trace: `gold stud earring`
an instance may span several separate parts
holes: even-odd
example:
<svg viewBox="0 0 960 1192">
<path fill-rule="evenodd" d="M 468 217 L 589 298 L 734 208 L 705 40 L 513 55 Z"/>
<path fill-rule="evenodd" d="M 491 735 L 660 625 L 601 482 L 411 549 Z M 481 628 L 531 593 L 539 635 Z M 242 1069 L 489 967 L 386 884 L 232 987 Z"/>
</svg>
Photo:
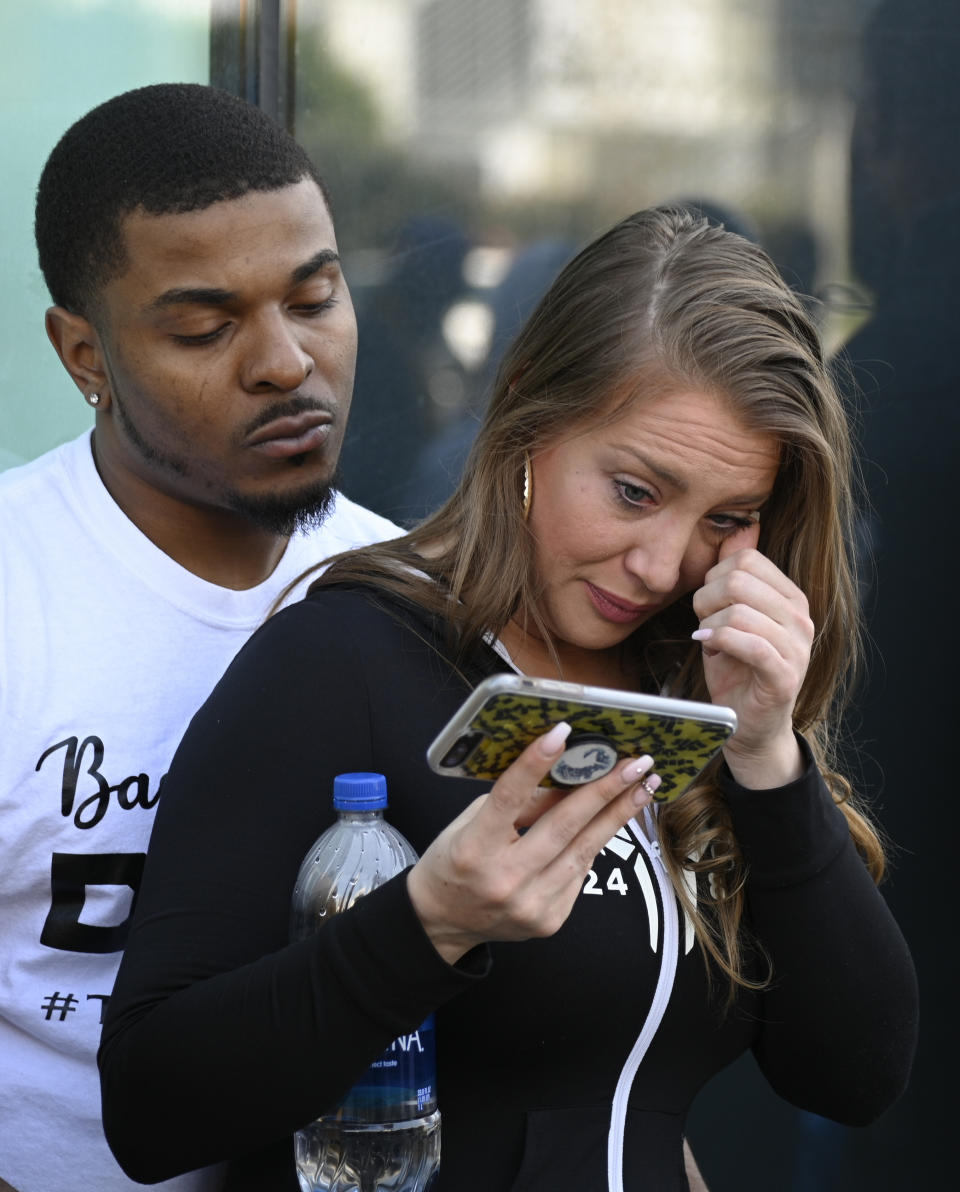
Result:
<svg viewBox="0 0 960 1192">
<path fill-rule="evenodd" d="M 533 479 L 531 462 L 529 453 L 524 451 L 523 478 L 522 514 L 524 521 L 528 520 L 533 496 Z"/>
</svg>

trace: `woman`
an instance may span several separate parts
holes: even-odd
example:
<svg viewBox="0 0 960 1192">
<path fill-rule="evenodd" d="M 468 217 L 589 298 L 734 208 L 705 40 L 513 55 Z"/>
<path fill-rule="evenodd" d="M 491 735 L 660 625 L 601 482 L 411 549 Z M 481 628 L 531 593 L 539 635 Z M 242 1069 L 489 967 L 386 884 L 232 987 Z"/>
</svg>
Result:
<svg viewBox="0 0 960 1192">
<path fill-rule="evenodd" d="M 622 1186 L 683 1190 L 682 1140 L 686 1109 L 702 1083 L 749 1047 L 775 1089 L 797 1105 L 851 1124 L 870 1121 L 902 1091 L 913 1050 L 916 994 L 910 956 L 873 883 L 884 865 L 877 836 L 830 765 L 834 717 L 856 644 L 856 597 L 848 557 L 851 504 L 847 428 L 808 315 L 758 247 L 677 210 L 635 214 L 584 250 L 561 274 L 508 354 L 461 486 L 443 509 L 407 537 L 339 558 L 302 603 L 272 618 L 241 653 L 191 726 L 167 777 L 128 949 L 109 1010 L 101 1052 L 105 1124 L 113 1150 L 134 1177 L 153 1180 L 226 1158 L 235 1187 L 294 1188 L 290 1133 L 334 1105 L 383 1046 L 437 1010 L 444 1190 L 593 1189 Z M 657 783 L 643 758 L 557 801 L 536 788 L 562 746 L 562 729 L 536 741 L 484 798 L 481 784 L 437 778 L 425 765 L 425 748 L 477 680 L 510 667 L 532 674 L 710 700 L 734 707 L 740 726 L 716 763 L 676 803 L 636 821 Z M 305 942 L 287 945 L 289 899 L 302 855 L 331 818 L 332 776 L 353 769 L 387 774 L 391 818 L 423 859 Z M 657 839 L 688 923 L 677 953 L 666 956 L 660 923 L 673 899 L 645 899 Z M 665 1014 L 633 1079 L 622 1077 L 663 972 L 677 966 Z M 623 1129 L 623 1155 L 607 1142 Z"/>
</svg>

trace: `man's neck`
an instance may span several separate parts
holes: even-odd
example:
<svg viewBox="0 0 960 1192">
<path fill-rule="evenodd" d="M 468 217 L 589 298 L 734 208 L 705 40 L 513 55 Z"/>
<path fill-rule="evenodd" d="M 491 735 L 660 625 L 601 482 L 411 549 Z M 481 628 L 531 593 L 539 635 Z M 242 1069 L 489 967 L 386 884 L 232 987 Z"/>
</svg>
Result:
<svg viewBox="0 0 960 1192">
<path fill-rule="evenodd" d="M 257 586 L 272 574 L 286 549 L 288 538 L 262 529 L 238 514 L 184 506 L 176 501 L 175 516 L 169 517 L 168 511 L 156 505 L 134 517 L 124 509 L 141 531 L 160 549 L 187 570 L 207 581 L 227 589 L 244 590 Z"/>
<path fill-rule="evenodd" d="M 245 590 L 257 586 L 272 574 L 287 548 L 288 537 L 262 528 L 242 514 L 229 510 L 189 503 L 170 495 L 127 473 L 115 474 L 101 467 L 95 453 L 98 472 L 112 498 L 130 520 L 161 550 L 181 566 L 206 581 L 231 590 Z"/>
</svg>

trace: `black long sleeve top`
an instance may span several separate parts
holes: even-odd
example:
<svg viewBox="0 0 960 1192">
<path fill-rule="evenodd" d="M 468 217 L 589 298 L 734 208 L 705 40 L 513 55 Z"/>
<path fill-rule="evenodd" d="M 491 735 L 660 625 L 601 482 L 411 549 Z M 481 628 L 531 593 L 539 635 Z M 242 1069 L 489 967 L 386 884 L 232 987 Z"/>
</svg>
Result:
<svg viewBox="0 0 960 1192">
<path fill-rule="evenodd" d="M 478 948 L 453 967 L 437 955 L 412 909 L 403 875 L 371 893 L 306 941 L 288 944 L 290 900 L 299 865 L 312 842 L 334 819 L 330 795 L 335 774 L 363 770 L 387 775 L 390 820 L 420 852 L 485 786 L 435 775 L 425 764 L 426 747 L 479 678 L 504 666 L 493 651 L 481 650 L 467 674 L 449 666 L 437 628 L 425 616 L 363 591 L 327 587 L 273 618 L 249 641 L 194 719 L 165 779 L 130 939 L 109 1007 L 100 1052 L 104 1121 L 109 1144 L 131 1177 L 148 1183 L 218 1161 L 229 1160 L 226 1188 L 296 1190 L 291 1132 L 331 1108 L 389 1042 L 436 1010 L 443 1192 L 599 1192 L 606 1187 L 606 1140 L 613 1089 L 649 1007 L 659 968 L 662 916 L 639 843 L 626 828 L 601 852 L 566 925 L 552 938 Z M 703 1082 L 750 1047 L 775 1091 L 798 1106 L 849 1124 L 869 1123 L 900 1093 L 908 1076 L 916 1030 L 916 986 L 907 946 L 850 841 L 846 824 L 812 765 L 800 780 L 778 791 L 746 791 L 726 775 L 722 783 L 749 866 L 747 923 L 773 963 L 773 982 L 761 993 L 741 993 L 733 1010 L 724 1012 L 725 989 L 686 932 L 669 1007 L 632 1086 L 626 1123 L 624 1186 L 685 1190 L 681 1139 L 688 1106 Z"/>
</svg>

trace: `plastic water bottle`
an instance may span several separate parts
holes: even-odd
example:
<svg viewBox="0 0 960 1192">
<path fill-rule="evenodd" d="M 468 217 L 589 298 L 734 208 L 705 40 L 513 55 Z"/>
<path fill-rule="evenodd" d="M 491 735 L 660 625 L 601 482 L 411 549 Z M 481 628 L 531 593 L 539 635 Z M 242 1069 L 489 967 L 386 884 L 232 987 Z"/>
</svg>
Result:
<svg viewBox="0 0 960 1192">
<path fill-rule="evenodd" d="M 295 1134 L 295 1159 L 301 1192 L 422 1192 L 432 1185 L 440 1160 L 440 1118 L 436 1097 L 434 1023 L 431 1014 L 418 1030 L 393 1042 L 335 1109 Z M 354 772 L 335 777 L 333 799 L 339 821 L 320 836 L 308 852 L 298 874 L 293 897 L 291 938 L 298 941 L 317 931 L 331 917 L 418 860 L 409 842 L 383 818 L 388 799 L 384 775 Z"/>
</svg>

